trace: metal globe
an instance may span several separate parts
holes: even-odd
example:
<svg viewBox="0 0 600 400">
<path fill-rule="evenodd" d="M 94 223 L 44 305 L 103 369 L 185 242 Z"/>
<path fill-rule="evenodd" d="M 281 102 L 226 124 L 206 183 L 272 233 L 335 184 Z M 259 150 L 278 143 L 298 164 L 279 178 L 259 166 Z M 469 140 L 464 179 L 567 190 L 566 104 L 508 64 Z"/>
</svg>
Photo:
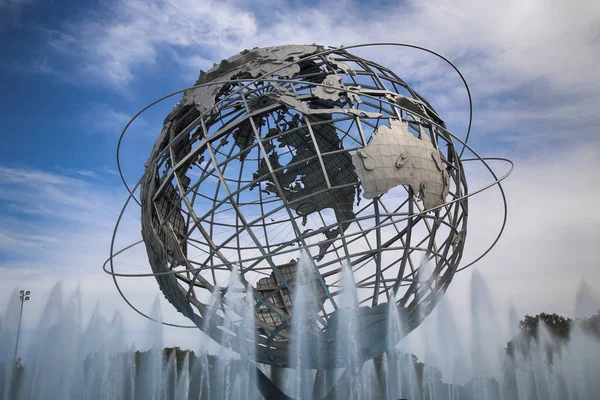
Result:
<svg viewBox="0 0 600 400">
<path fill-rule="evenodd" d="M 463 254 L 467 223 L 467 183 L 459 154 L 443 120 L 430 104 L 390 69 L 341 49 L 310 45 L 289 45 L 243 51 L 202 73 L 169 115 L 145 165 L 146 171 L 141 183 L 142 234 L 153 272 L 163 293 L 172 305 L 218 342 L 234 346 L 222 337 L 232 334 L 204 325 L 211 293 L 223 291 L 233 272 L 253 294 L 258 361 L 289 366 L 289 340 L 295 323 L 305 324 L 322 344 L 335 341 L 334 322 L 340 306 L 342 270 L 349 267 L 357 289 L 358 325 L 366 340 L 360 341 L 360 352 L 368 359 L 385 351 L 387 313 L 391 306 L 397 307 L 404 321 L 404 335 L 414 329 L 429 313 L 452 280 Z M 315 311 L 312 321 L 295 321 L 292 316 L 298 265 L 308 262 L 314 283 Z M 315 357 L 315 367 L 334 362 L 325 357 Z M 326 345 L 319 352 L 328 353 Z"/>
</svg>

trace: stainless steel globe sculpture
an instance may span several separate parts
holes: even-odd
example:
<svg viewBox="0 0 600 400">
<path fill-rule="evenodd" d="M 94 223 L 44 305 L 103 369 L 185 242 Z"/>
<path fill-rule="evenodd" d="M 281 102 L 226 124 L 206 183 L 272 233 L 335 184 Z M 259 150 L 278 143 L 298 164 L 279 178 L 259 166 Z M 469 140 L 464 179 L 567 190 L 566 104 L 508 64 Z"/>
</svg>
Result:
<svg viewBox="0 0 600 400">
<path fill-rule="evenodd" d="M 356 286 L 362 355 L 368 359 L 385 351 L 387 314 L 390 306 L 398 307 L 407 333 L 414 329 L 432 310 L 458 270 L 466 238 L 468 207 L 467 181 L 454 137 L 431 105 L 390 69 L 341 49 L 313 45 L 289 45 L 243 51 L 205 71 L 164 120 L 163 128 L 148 158 L 140 188 L 142 234 L 152 271 L 165 297 L 180 312 L 219 343 L 231 345 L 227 332 L 205 325 L 211 293 L 222 289 L 235 271 L 254 296 L 256 361 L 289 366 L 290 337 L 295 323 L 308 324 L 324 355 L 335 340 L 334 323 L 340 304 L 342 269 L 350 268 Z M 317 308 L 312 321 L 295 321 L 292 316 L 298 262 L 308 262 L 313 273 Z M 314 368 L 334 364 L 328 356 L 315 358 Z"/>
</svg>

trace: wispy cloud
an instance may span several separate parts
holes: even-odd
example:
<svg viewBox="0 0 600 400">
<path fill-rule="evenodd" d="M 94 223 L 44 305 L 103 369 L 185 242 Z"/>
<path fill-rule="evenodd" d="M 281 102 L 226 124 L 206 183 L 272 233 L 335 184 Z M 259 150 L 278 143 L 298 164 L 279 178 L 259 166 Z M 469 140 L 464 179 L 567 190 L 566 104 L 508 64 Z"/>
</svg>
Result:
<svg viewBox="0 0 600 400">
<path fill-rule="evenodd" d="M 484 275 L 494 282 L 493 291 L 495 296 L 507 304 L 509 298 L 516 299 L 525 312 L 536 313 L 549 309 L 568 314 L 573 312 L 575 294 L 582 278 L 587 278 L 589 283 L 600 282 L 600 272 L 597 267 L 595 244 L 600 238 L 600 233 L 596 228 L 600 223 L 600 215 L 592 210 L 600 197 L 600 181 L 596 172 L 600 167 L 600 157 L 595 149 L 583 146 L 574 150 L 561 148 L 539 150 L 535 156 L 515 160 L 516 170 L 505 183 L 509 209 L 506 231 L 495 250 L 478 265 Z M 502 218 L 502 207 L 498 191 L 493 189 L 474 198 L 469 206 L 469 221 L 470 225 L 467 251 L 464 260 L 471 259 L 493 241 Z M 487 179 L 484 175 L 471 174 L 472 190 Z M 501 165 L 492 164 L 497 168 Z"/>
<path fill-rule="evenodd" d="M 0 166 L 0 173 L 0 273 L 3 277 L 0 287 L 0 291 L 7 291 L 19 284 L 26 282 L 36 291 L 47 290 L 58 280 L 68 281 L 73 285 L 80 284 L 98 291 L 98 285 L 102 288 L 94 298 L 112 297 L 110 309 L 121 307 L 120 302 L 111 295 L 115 294 L 110 277 L 100 270 L 108 255 L 113 228 L 125 197 L 124 190 L 107 185 L 103 179 L 91 179 L 78 173 L 87 171 L 53 172 Z M 125 214 L 115 246 L 123 246 L 136 240 L 139 235 L 139 223 L 134 208 L 131 213 Z M 143 270 L 145 263 L 143 248 L 130 252 L 123 262 L 129 269 Z M 146 295 L 155 296 L 155 288 L 150 281 L 136 282 Z"/>
<path fill-rule="evenodd" d="M 397 41 L 426 46 L 440 52 L 457 63 L 470 83 L 480 117 L 493 117 L 476 126 L 481 133 L 519 128 L 517 133 L 528 133 L 542 119 L 549 121 L 546 131 L 553 123 L 568 120 L 570 124 L 597 124 L 599 119 L 592 105 L 600 101 L 600 2 L 581 1 L 574 5 L 556 1 L 482 3 L 475 0 L 434 1 L 425 3 L 413 1 L 375 6 L 352 1 L 336 2 L 321 2 L 316 5 L 291 6 L 285 2 L 247 4 L 234 1 L 202 1 L 181 0 L 163 1 L 118 0 L 106 13 L 89 15 L 66 25 L 62 31 L 53 33 L 50 42 L 54 49 L 71 57 L 74 61 L 70 75 L 78 76 L 85 82 L 103 82 L 121 89 L 135 81 L 136 73 L 153 68 L 161 69 L 162 59 L 179 66 L 177 73 L 191 84 L 199 68 L 210 68 L 212 64 L 245 48 L 288 43 L 318 43 L 336 45 L 381 41 Z M 371 56 L 394 69 L 424 92 L 447 118 L 452 129 L 464 129 L 466 97 L 457 76 L 442 62 L 417 51 L 381 49 L 373 51 L 358 48 L 357 55 Z M 114 118 L 103 120 L 115 125 L 125 121 L 125 115 L 115 112 Z"/>
<path fill-rule="evenodd" d="M 150 67 L 157 61 L 162 50 L 167 46 L 177 49 L 186 48 L 217 48 L 234 40 L 241 35 L 252 35 L 256 33 L 256 23 L 251 13 L 237 8 L 225 1 L 206 1 L 198 2 L 186 0 L 148 2 L 137 0 L 124 0 L 118 2 L 103 15 L 92 15 L 82 21 L 68 25 L 64 31 L 56 33 L 50 43 L 54 48 L 65 54 L 75 54 L 82 59 L 76 71 L 84 76 L 111 83 L 117 86 L 124 86 L 134 78 L 134 71 Z"/>
<path fill-rule="evenodd" d="M 97 14 L 69 26 L 52 41 L 56 47 L 75 52 L 83 58 L 79 68 L 91 75 L 96 75 L 116 84 L 122 84 L 134 79 L 132 70 L 155 62 L 167 45 L 170 50 L 188 50 L 180 60 L 188 60 L 195 68 L 220 56 L 227 56 L 245 47 L 291 42 L 299 43 L 350 44 L 358 42 L 387 40 L 409 42 L 432 47 L 456 59 L 465 59 L 464 67 L 471 76 L 482 75 L 493 89 L 503 90 L 513 82 L 518 83 L 525 79 L 547 78 L 549 84 L 564 90 L 592 90 L 599 85 L 596 66 L 600 57 L 600 7 L 596 1 L 581 1 L 575 7 L 558 1 L 523 3 L 517 0 L 494 4 L 467 0 L 423 2 L 409 2 L 399 6 L 368 7 L 351 1 L 343 2 L 344 7 L 328 2 L 293 9 L 280 1 L 272 5 L 270 15 L 260 17 L 252 7 L 229 1 L 196 2 L 184 0 L 144 2 L 137 0 L 121 0 L 109 11 L 112 18 Z"/>
<path fill-rule="evenodd" d="M 27 169 L 11 168 L 3 166 L 0 166 L 0 181 L 4 184 L 33 185 L 39 184 L 46 185 L 78 185 L 82 183 L 66 176 L 54 174 L 39 170 L 33 169 Z"/>
<path fill-rule="evenodd" d="M 16 287 L 32 290 L 32 300 L 28 304 L 24 324 L 25 330 L 33 328 L 42 314 L 48 293 L 57 281 L 63 281 L 68 292 L 79 287 L 84 294 L 82 301 L 82 313 L 85 322 L 97 304 L 108 316 L 119 311 L 133 333 L 125 339 L 131 343 L 136 339 L 135 335 L 146 326 L 141 317 L 127 307 L 117 293 L 110 276 L 101 271 L 101 267 L 108 256 L 112 230 L 124 198 L 122 189 L 114 189 L 104 184 L 101 180 L 78 176 L 77 171 L 60 173 L 0 166 L 0 271 L 0 313 L 2 313 L 8 297 Z M 153 278 L 130 279 L 119 279 L 123 289 L 134 303 L 146 312 L 160 292 Z M 120 272 L 148 272 L 149 268 L 143 246 L 138 246 L 116 260 L 116 266 Z M 126 213 L 115 245 L 120 248 L 138 239 L 140 231 L 138 209 L 132 206 L 131 213 Z M 185 320 L 172 309 L 161 296 L 164 319 L 186 324 Z M 191 343 L 177 329 L 170 329 L 168 344 Z"/>
<path fill-rule="evenodd" d="M 106 216 L 115 206 L 115 198 L 104 194 L 115 191 L 110 188 L 92 184 L 82 176 L 88 177 L 95 174 L 93 171 L 79 170 L 75 171 L 70 175 L 55 173 L 34 169 L 12 168 L 0 165 L 0 200 L 5 203 L 5 208 L 11 215 L 22 214 L 73 222 L 106 224 Z"/>
<path fill-rule="evenodd" d="M 79 175 L 90 178 L 97 179 L 99 178 L 99 173 L 94 171 L 89 170 L 75 169 L 77 170 L 73 170 L 73 172 Z"/>
<path fill-rule="evenodd" d="M 10 248 L 11 250 L 22 251 L 27 251 L 45 246 L 51 245 L 57 243 L 57 239 L 52 236 L 44 236 L 21 233 L 16 233 L 4 229 L 0 229 L 0 248 Z"/>
<path fill-rule="evenodd" d="M 118 137 L 132 117 L 132 115 L 126 112 L 118 110 L 111 106 L 106 104 L 97 104 L 80 114 L 79 123 L 83 132 L 90 133 L 104 134 Z M 160 125 L 153 125 L 146 120 L 143 116 L 139 116 L 135 121 L 130 130 L 134 130 L 137 132 L 148 131 L 155 135 L 156 129 L 160 129 Z"/>
</svg>

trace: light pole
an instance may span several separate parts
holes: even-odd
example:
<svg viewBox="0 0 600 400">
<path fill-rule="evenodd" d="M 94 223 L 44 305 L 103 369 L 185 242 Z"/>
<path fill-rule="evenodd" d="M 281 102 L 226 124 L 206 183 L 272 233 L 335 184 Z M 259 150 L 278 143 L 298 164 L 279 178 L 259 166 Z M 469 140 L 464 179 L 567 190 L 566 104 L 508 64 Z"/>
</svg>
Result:
<svg viewBox="0 0 600 400">
<path fill-rule="evenodd" d="M 15 362 L 17 362 L 17 356 L 19 341 L 20 332 L 22 315 L 23 311 L 24 302 L 29 300 L 30 298 L 30 291 L 26 291 L 22 290 L 20 292 L 20 297 L 21 303 L 19 321 L 17 335 L 15 350 L 14 357 Z"/>
</svg>

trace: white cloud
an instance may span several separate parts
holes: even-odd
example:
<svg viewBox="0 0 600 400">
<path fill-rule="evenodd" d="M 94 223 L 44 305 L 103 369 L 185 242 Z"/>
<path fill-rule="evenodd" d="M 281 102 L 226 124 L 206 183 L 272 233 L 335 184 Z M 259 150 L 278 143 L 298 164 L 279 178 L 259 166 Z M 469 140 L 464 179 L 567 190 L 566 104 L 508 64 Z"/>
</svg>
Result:
<svg viewBox="0 0 600 400">
<path fill-rule="evenodd" d="M 317 5 L 293 8 L 284 2 L 247 4 L 234 1 L 198 1 L 182 0 L 143 2 L 139 0 L 121 0 L 105 14 L 95 14 L 70 24 L 61 32 L 53 32 L 52 46 L 73 57 L 74 75 L 85 81 L 104 82 L 121 89 L 133 82 L 138 71 L 176 64 L 181 70 L 168 72 L 183 82 L 192 83 L 201 67 L 205 69 L 245 48 L 290 43 L 320 43 L 328 45 L 342 45 L 379 41 L 403 42 L 426 46 L 441 53 L 457 64 L 469 82 L 476 103 L 475 126 L 477 132 L 509 132 L 506 143 L 511 145 L 523 135 L 564 141 L 563 130 L 576 125 L 585 127 L 584 140 L 597 141 L 592 127 L 600 121 L 594 106 L 600 101 L 600 28 L 600 2 L 581 1 L 574 5 L 557 1 L 512 1 L 495 3 L 466 0 L 403 3 L 374 6 L 352 2 L 321 2 Z M 463 130 L 466 119 L 466 96 L 459 80 L 450 68 L 432 56 L 406 49 L 380 48 L 375 50 L 357 49 L 353 53 L 371 57 L 391 67 L 428 97 L 453 130 Z M 123 115 L 116 114 L 114 120 L 124 121 Z"/>
<path fill-rule="evenodd" d="M 97 202 L 100 197 L 103 201 L 110 200 L 114 202 L 110 197 L 101 197 L 97 192 L 97 188 L 83 179 L 39 170 L 11 168 L 0 166 L 0 199 L 7 203 L 7 209 L 14 213 L 21 213 L 85 223 L 101 221 L 107 216 L 98 214 L 102 209 Z"/>
<path fill-rule="evenodd" d="M 159 60 L 159 53 L 166 45 L 175 48 L 202 48 L 206 51 L 234 41 L 241 35 L 253 35 L 256 31 L 256 24 L 253 16 L 248 12 L 234 8 L 228 2 L 216 1 L 206 1 L 198 2 L 186 0 L 149 2 L 137 0 L 124 0 L 119 2 L 103 16 L 94 15 L 68 27 L 65 32 L 56 33 L 51 43 L 57 49 L 65 53 L 74 55 L 80 59 L 78 72 L 83 76 L 110 83 L 119 86 L 124 86 L 134 78 L 134 70 L 150 66 Z"/>
<path fill-rule="evenodd" d="M 118 110 L 113 107 L 106 104 L 95 104 L 91 108 L 80 114 L 79 122 L 80 128 L 84 133 L 94 133 L 111 135 L 115 137 L 118 137 L 127 124 L 132 119 L 133 114 Z M 160 124 L 153 125 L 140 115 L 128 129 L 129 136 L 132 132 L 155 136 L 157 129 L 160 130 Z"/>
<path fill-rule="evenodd" d="M 28 302 L 24 320 L 24 344 L 32 337 L 27 335 L 37 324 L 50 291 L 57 281 L 63 281 L 66 293 L 72 293 L 77 287 L 83 291 L 82 302 L 83 320 L 85 324 L 95 305 L 99 303 L 102 313 L 109 316 L 118 311 L 124 318 L 129 335 L 127 339 L 130 344 L 148 328 L 145 320 L 127 307 L 116 291 L 111 277 L 102 271 L 102 266 L 109 254 L 111 236 L 115 222 L 125 197 L 125 189 L 105 186 L 102 180 L 87 180 L 77 176 L 76 172 L 69 174 L 0 166 L 0 186 L 1 200 L 9 203 L 10 207 L 0 212 L 0 294 L 0 313 L 4 312 L 4 305 L 15 287 L 32 291 L 32 300 Z M 121 285 L 131 301 L 147 313 L 153 300 L 160 292 L 153 278 L 120 279 Z M 138 209 L 132 206 L 131 213 L 125 214 L 115 245 L 117 249 L 138 240 L 140 230 Z M 145 272 L 149 270 L 143 246 L 139 246 L 115 261 L 119 272 Z M 160 295 L 164 319 L 173 322 L 186 323 L 185 319 L 181 316 Z M 164 330 L 169 344 L 179 343 L 172 338 L 178 330 L 172 328 Z M 194 336 L 186 338 L 178 337 L 189 347 L 194 348 Z"/>
<path fill-rule="evenodd" d="M 77 174 L 85 177 L 97 179 L 99 176 L 99 174 L 97 172 L 89 170 L 78 169 L 73 171 Z"/>
<path fill-rule="evenodd" d="M 80 264 L 85 263 L 92 257 L 96 257 L 95 263 L 106 257 L 110 235 L 124 197 L 123 192 L 104 185 L 101 181 L 95 179 L 89 180 L 81 174 L 88 175 L 90 171 L 77 171 L 70 174 L 53 173 L 34 169 L 23 169 L 0 166 L 0 200 L 5 204 L 0 216 L 0 251 L 3 255 L 0 267 L 11 269 L 16 263 L 25 268 L 33 268 L 48 271 L 59 279 L 72 273 L 76 275 L 89 272 L 87 268 L 82 269 Z"/>
<path fill-rule="evenodd" d="M 38 170 L 30 169 L 17 169 L 0 166 L 0 181 L 4 184 L 11 184 L 34 185 L 38 184 L 47 185 L 79 185 L 81 182 L 71 178 L 64 176 L 53 174 Z"/>
<path fill-rule="evenodd" d="M 54 236 L 48 236 L 34 235 L 23 233 L 14 233 L 0 228 L 0 248 L 18 252 L 27 252 L 36 249 L 51 246 L 57 243 L 58 241 Z"/>
<path fill-rule="evenodd" d="M 591 148 L 581 147 L 575 150 L 560 150 L 544 151 L 526 159 L 516 160 L 515 172 L 504 182 L 508 198 L 509 214 L 505 234 L 490 255 L 477 264 L 481 272 L 492 283 L 491 290 L 501 304 L 507 304 L 511 298 L 523 312 L 536 313 L 547 310 L 572 315 L 577 290 L 584 277 L 593 288 L 600 285 L 596 245 L 600 240 L 600 233 L 596 228 L 600 223 L 600 216 L 594 209 L 600 198 L 600 180 L 596 172 L 600 169 L 600 156 Z M 471 259 L 495 237 L 502 215 L 502 209 L 497 190 L 491 190 L 474 199 L 470 208 L 468 244 L 465 260 Z M 484 176 L 475 178 L 480 181 Z"/>
</svg>

